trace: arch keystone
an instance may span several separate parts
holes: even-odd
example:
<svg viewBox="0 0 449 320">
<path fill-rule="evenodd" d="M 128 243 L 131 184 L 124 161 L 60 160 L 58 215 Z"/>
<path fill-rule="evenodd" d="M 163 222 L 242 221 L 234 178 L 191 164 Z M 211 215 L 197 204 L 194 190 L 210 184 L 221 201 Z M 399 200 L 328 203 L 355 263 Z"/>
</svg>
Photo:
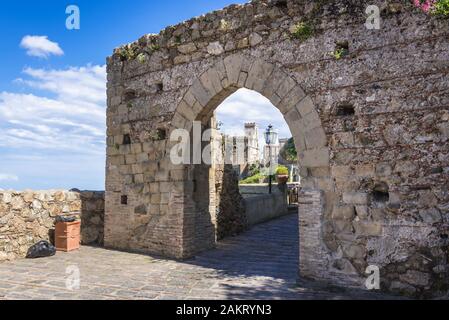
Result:
<svg viewBox="0 0 449 320">
<path fill-rule="evenodd" d="M 266 62 L 262 60 L 256 60 L 252 65 L 249 71 L 245 86 L 249 89 L 255 90 L 256 91 L 261 92 L 263 88 L 265 83 L 270 76 L 274 69 L 274 65 Z"/>
<path fill-rule="evenodd" d="M 203 73 L 200 77 L 200 80 L 203 86 L 207 91 L 212 92 L 216 94 L 220 93 L 223 89 L 221 81 L 219 74 L 216 70 L 215 68 L 212 68 Z"/>
<path fill-rule="evenodd" d="M 270 100 L 272 99 L 275 94 L 279 100 L 279 96 L 276 92 L 285 78 L 289 77 L 286 73 L 275 68 L 274 70 L 267 81 L 265 81 L 265 85 L 261 92 L 262 94 Z"/>
<path fill-rule="evenodd" d="M 237 84 L 239 79 L 239 77 L 242 67 L 244 58 L 240 55 L 239 54 L 235 54 L 225 58 L 223 62 L 224 62 L 228 80 L 229 80 L 229 84 Z"/>
</svg>

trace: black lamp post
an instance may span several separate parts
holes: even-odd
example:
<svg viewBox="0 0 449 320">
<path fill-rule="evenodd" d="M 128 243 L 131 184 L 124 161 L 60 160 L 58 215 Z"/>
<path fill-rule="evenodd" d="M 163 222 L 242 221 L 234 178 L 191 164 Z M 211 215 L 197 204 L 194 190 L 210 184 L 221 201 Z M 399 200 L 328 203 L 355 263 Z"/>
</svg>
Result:
<svg viewBox="0 0 449 320">
<path fill-rule="evenodd" d="M 274 129 L 273 131 L 273 126 L 270 124 L 264 133 L 266 145 L 267 145 L 269 153 L 269 159 L 268 163 L 269 167 L 269 173 L 268 171 L 269 177 L 269 194 L 273 193 L 272 192 L 272 174 L 271 170 L 272 162 L 272 151 L 271 153 L 272 146 L 276 141 L 277 137 L 277 133 Z"/>
</svg>

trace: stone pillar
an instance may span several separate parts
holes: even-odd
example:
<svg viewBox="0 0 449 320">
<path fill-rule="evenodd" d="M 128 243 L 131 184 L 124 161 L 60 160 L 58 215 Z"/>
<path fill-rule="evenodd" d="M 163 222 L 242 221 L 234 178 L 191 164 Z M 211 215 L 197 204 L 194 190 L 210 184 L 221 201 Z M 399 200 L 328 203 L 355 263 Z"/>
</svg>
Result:
<svg viewBox="0 0 449 320">
<path fill-rule="evenodd" d="M 326 259 L 324 258 L 326 254 L 323 247 L 322 236 L 322 221 L 324 213 L 324 193 L 320 190 L 304 189 L 300 189 L 299 194 L 298 206 L 299 214 L 299 246 L 300 250 L 299 255 L 299 272 L 301 277 L 317 279 L 315 278 L 321 278 L 326 272 Z"/>
</svg>

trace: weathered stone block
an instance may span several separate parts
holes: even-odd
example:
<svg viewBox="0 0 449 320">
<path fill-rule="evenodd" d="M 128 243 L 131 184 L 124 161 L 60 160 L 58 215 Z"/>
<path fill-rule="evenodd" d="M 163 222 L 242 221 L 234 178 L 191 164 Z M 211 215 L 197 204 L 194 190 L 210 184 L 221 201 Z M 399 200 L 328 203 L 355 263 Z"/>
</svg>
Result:
<svg viewBox="0 0 449 320">
<path fill-rule="evenodd" d="M 197 50 L 195 43 L 191 42 L 191 43 L 181 45 L 177 47 L 178 51 L 183 54 L 189 54 Z"/>
<path fill-rule="evenodd" d="M 263 38 L 257 33 L 252 33 L 249 38 L 250 46 L 255 46 L 262 42 L 263 40 Z"/>
<path fill-rule="evenodd" d="M 220 55 L 224 52 L 224 48 L 223 47 L 220 43 L 221 42 L 211 42 L 207 47 L 207 52 L 212 55 Z"/>
<path fill-rule="evenodd" d="M 350 220 L 354 219 L 355 215 L 355 213 L 354 206 L 334 206 L 332 213 L 332 218 L 335 220 Z"/>
<path fill-rule="evenodd" d="M 390 176 L 392 173 L 392 168 L 390 164 L 386 163 L 380 163 L 376 165 L 376 171 L 375 169 L 376 175 L 381 176 Z"/>
<path fill-rule="evenodd" d="M 326 148 L 323 148 L 319 149 L 306 150 L 301 154 L 299 155 L 300 159 L 300 163 L 305 167 L 321 167 L 328 166 L 329 164 L 329 150 Z"/>
<path fill-rule="evenodd" d="M 291 109 L 296 107 L 300 105 L 300 101 L 304 99 L 305 95 L 304 91 L 303 90 L 300 86 L 295 86 L 282 100 L 278 106 L 279 110 L 284 114 L 291 110 Z M 302 116 L 301 110 L 298 107 L 298 110 L 301 116 Z"/>
<path fill-rule="evenodd" d="M 430 275 L 427 273 L 422 272 L 414 270 L 408 270 L 406 273 L 399 276 L 400 280 L 412 285 L 422 287 L 428 285 L 430 280 Z"/>
<path fill-rule="evenodd" d="M 253 89 L 259 92 L 263 89 L 265 82 L 268 79 L 274 68 L 274 65 L 265 62 L 260 60 L 256 60 L 252 65 L 249 71 L 245 86 L 250 89 Z"/>
<path fill-rule="evenodd" d="M 191 93 L 202 106 L 206 106 L 207 104 L 213 96 L 213 93 L 208 92 L 204 87 L 199 80 L 192 85 L 191 89 Z M 187 117 L 185 118 L 189 119 L 193 118 Z M 186 116 L 185 113 L 184 116 Z"/>
<path fill-rule="evenodd" d="M 419 211 L 419 214 L 423 221 L 430 224 L 441 222 L 442 218 L 440 211 L 437 208 L 433 207 L 435 208 L 424 209 Z"/>
<path fill-rule="evenodd" d="M 375 173 L 375 169 L 374 165 L 370 164 L 368 165 L 360 165 L 355 167 L 355 174 L 360 177 L 373 177 Z"/>
<path fill-rule="evenodd" d="M 356 206 L 355 207 L 356 214 L 360 219 L 364 219 L 368 218 L 369 214 L 369 207 L 366 205 L 358 205 Z"/>
<path fill-rule="evenodd" d="M 238 55 L 232 55 L 230 56 L 229 56 L 224 59 L 224 63 L 226 70 L 228 79 L 231 84 L 237 84 L 239 77 L 243 61 L 243 60 L 242 56 Z"/>
<path fill-rule="evenodd" d="M 343 193 L 343 202 L 349 204 L 361 205 L 365 205 L 368 204 L 368 199 L 369 201 L 368 195 L 367 193 L 357 192 L 347 192 Z"/>
<path fill-rule="evenodd" d="M 317 127 L 313 129 L 311 129 L 306 131 L 305 135 L 306 145 L 308 149 L 310 149 L 324 147 L 327 145 L 327 139 L 324 131 L 321 127 Z"/>
<path fill-rule="evenodd" d="M 350 234 L 352 237 L 352 226 L 351 222 L 352 221 L 339 219 L 340 220 L 333 220 L 333 225 L 335 232 L 341 240 L 342 237 L 342 234 Z"/>
<path fill-rule="evenodd" d="M 299 102 L 296 106 L 301 116 L 305 118 L 307 115 L 315 111 L 314 103 L 313 103 L 312 99 L 308 96 L 307 96 Z"/>
<path fill-rule="evenodd" d="M 354 221 L 353 223 L 356 233 L 365 236 L 381 236 L 382 234 L 383 229 L 381 223 L 362 221 Z"/>
<path fill-rule="evenodd" d="M 349 244 L 344 244 L 343 247 L 343 251 L 345 255 L 346 256 L 351 259 L 364 259 L 366 255 L 366 249 L 365 247 L 361 245 Z"/>
<path fill-rule="evenodd" d="M 337 177 L 347 177 L 352 175 L 352 168 L 349 166 L 332 166 L 331 168 L 332 176 Z"/>
</svg>

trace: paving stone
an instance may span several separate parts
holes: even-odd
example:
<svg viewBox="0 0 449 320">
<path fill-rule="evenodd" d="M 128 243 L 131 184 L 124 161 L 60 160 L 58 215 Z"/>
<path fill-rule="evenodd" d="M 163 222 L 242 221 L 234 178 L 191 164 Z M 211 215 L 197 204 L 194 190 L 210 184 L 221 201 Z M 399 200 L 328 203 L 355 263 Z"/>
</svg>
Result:
<svg viewBox="0 0 449 320">
<path fill-rule="evenodd" d="M 336 299 L 365 297 L 358 292 L 341 294 L 337 294 L 307 285 L 297 285 L 297 256 L 291 252 L 298 252 L 298 238 L 297 215 L 291 215 L 286 217 L 260 225 L 241 235 L 219 242 L 216 249 L 202 253 L 195 258 L 184 261 L 175 261 L 136 254 L 83 246 L 79 251 L 70 253 L 57 253 L 54 259 L 42 260 L 19 260 L 0 264 L 0 299 L 51 299 L 55 300 L 136 299 L 159 299 L 163 300 L 202 299 Z M 66 265 L 77 265 L 80 269 L 81 286 L 79 290 L 68 290 L 65 286 L 66 275 L 65 271 Z M 368 298 L 380 299 L 386 296 L 366 293 Z M 49 272 L 40 272 L 43 262 Z"/>
</svg>

